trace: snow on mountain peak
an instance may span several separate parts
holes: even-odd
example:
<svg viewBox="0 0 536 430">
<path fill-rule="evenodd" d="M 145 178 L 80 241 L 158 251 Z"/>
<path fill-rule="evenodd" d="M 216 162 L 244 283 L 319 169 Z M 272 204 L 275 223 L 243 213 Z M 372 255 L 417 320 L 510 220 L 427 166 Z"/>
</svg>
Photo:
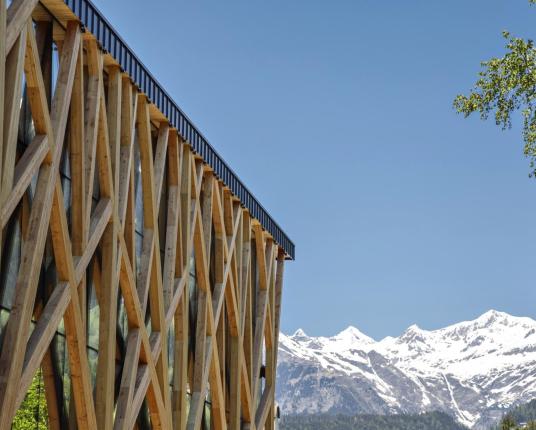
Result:
<svg viewBox="0 0 536 430">
<path fill-rule="evenodd" d="M 400 337 L 396 338 L 396 342 L 400 344 L 401 343 L 425 343 L 431 332 L 421 329 L 417 324 L 413 324 L 404 331 Z"/>
<path fill-rule="evenodd" d="M 420 328 L 417 324 L 413 324 L 406 329 L 400 337 L 411 336 L 409 337 L 419 336 L 423 336 L 429 333 L 429 331 Z"/>
<path fill-rule="evenodd" d="M 507 317 L 511 316 L 511 315 L 505 312 L 502 312 L 494 309 L 490 309 L 479 317 L 480 318 L 499 317 Z"/>
<path fill-rule="evenodd" d="M 303 329 L 299 328 L 298 328 L 291 337 L 294 338 L 304 338 L 308 337 L 306 333 L 305 333 Z"/>
<path fill-rule="evenodd" d="M 536 321 L 526 317 L 515 317 L 505 312 L 490 310 L 473 320 L 460 322 L 446 327 L 431 331 L 423 329 L 416 324 L 411 325 L 398 337 L 389 336 L 380 341 L 376 341 L 353 326 L 348 327 L 332 337 L 319 337 L 309 336 L 300 328 L 287 338 L 303 344 L 313 344 L 317 346 L 330 346 L 330 350 L 337 350 L 355 348 L 373 349 L 384 350 L 387 346 L 390 350 L 395 345 L 420 343 L 425 344 L 434 344 L 434 349 L 444 347 L 451 350 L 455 342 L 468 348 L 475 345 L 474 341 L 477 338 L 481 340 L 485 338 L 491 343 L 505 346 L 510 345 L 516 340 L 521 340 L 536 332 Z M 337 349 L 332 347 L 338 345 Z"/>
<path fill-rule="evenodd" d="M 498 323 L 506 325 L 516 324 L 518 318 L 506 313 L 494 310 L 489 310 L 476 319 L 475 322 L 482 324 L 485 327 Z"/>
<path fill-rule="evenodd" d="M 334 337 L 334 339 L 344 339 L 352 341 L 356 341 L 360 343 L 371 344 L 375 343 L 375 340 L 361 332 L 360 330 L 353 326 L 349 326 Z"/>
<path fill-rule="evenodd" d="M 334 398 L 332 403 L 314 398 L 316 390 L 311 391 L 309 400 L 302 394 L 314 385 L 331 394 L 346 389 L 357 391 L 344 394 L 343 398 L 361 398 L 365 413 L 373 402 L 378 409 L 368 411 L 401 412 L 413 411 L 420 413 L 433 408 L 451 410 L 460 422 L 472 426 L 488 413 L 501 415 L 503 408 L 522 400 L 530 400 L 536 394 L 536 321 L 530 318 L 512 316 L 504 312 L 489 310 L 474 320 L 461 322 L 435 330 L 425 330 L 416 325 L 409 326 L 399 337 L 387 337 L 377 342 L 352 326 L 331 337 L 308 337 L 301 328 L 291 336 L 280 335 L 281 364 L 286 366 L 280 377 L 287 390 L 303 390 L 299 396 L 283 395 L 294 412 L 316 413 L 319 404 L 331 404 L 334 411 L 339 411 L 340 402 Z M 355 410 L 356 404 L 347 404 L 348 410 Z M 299 407 L 294 404 L 298 398 L 301 402 Z"/>
</svg>

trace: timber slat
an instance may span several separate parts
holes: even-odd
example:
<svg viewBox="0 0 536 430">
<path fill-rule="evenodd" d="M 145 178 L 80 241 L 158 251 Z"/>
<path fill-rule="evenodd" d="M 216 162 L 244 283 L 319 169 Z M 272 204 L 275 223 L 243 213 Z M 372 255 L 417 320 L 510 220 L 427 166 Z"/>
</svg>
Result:
<svg viewBox="0 0 536 430">
<path fill-rule="evenodd" d="M 275 429 L 275 377 L 285 251 L 250 213 L 200 154 L 194 153 L 192 145 L 157 108 L 89 31 L 82 32 L 79 20 L 62 0 L 12 0 L 8 8 L 5 0 L 0 0 L 0 246 L 4 229 L 16 222 L 20 225 L 22 246 L 13 300 L 0 351 L 0 429 L 9 428 L 38 369 L 42 368 L 50 429 L 59 430 L 66 423 L 81 430 L 140 429 L 139 418 L 145 407 L 151 428 L 197 430 L 206 425 L 204 412 L 210 395 L 212 429 Z M 53 339 L 63 323 L 70 381 L 71 406 L 64 411 Z M 93 290 L 98 304 L 98 352 L 95 366 L 88 358 L 88 334 L 95 323 L 85 303 Z M 58 50 L 57 82 L 52 86 L 53 42 Z M 54 270 L 53 282 L 41 275 L 45 260 Z M 22 146 L 20 123 L 32 133 Z M 126 315 L 126 327 L 119 326 L 121 316 Z M 264 384 L 260 375 L 261 365 L 266 369 Z"/>
</svg>

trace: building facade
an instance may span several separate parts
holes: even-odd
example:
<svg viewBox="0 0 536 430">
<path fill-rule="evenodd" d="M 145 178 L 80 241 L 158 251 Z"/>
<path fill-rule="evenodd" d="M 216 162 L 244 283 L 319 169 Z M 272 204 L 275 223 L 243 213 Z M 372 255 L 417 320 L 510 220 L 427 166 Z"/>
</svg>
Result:
<svg viewBox="0 0 536 430">
<path fill-rule="evenodd" d="M 28 408 L 38 428 L 63 429 L 274 429 L 276 412 L 274 392 L 284 261 L 294 258 L 294 245 L 89 0 L 0 0 L 0 247 L 0 430 L 16 427 Z M 27 399 L 37 390 L 38 401 L 32 403 Z"/>
</svg>

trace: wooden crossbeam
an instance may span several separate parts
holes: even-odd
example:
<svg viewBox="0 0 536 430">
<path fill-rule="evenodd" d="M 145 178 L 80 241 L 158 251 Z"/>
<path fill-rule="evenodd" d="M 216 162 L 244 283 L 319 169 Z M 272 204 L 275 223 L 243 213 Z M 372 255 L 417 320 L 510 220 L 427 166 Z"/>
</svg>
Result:
<svg viewBox="0 0 536 430">
<path fill-rule="evenodd" d="M 20 107 L 18 103 L 22 96 L 22 83 L 24 59 L 26 48 L 26 32 L 21 32 L 16 40 L 14 45 L 7 57 L 5 61 L 5 80 L 11 85 L 7 85 L 4 93 L 5 101 L 3 111 L 3 142 L 2 155 L 0 159 L 2 163 L 2 168 L 0 202 L 3 205 L 7 197 L 8 190 L 11 190 L 13 183 L 13 177 L 15 166 L 16 148 L 20 111 Z"/>
<path fill-rule="evenodd" d="M 115 330 L 109 330 L 117 325 L 117 306 L 118 288 L 117 265 L 117 235 L 119 230 L 116 205 L 118 189 L 113 184 L 118 184 L 119 166 L 121 92 L 121 76 L 118 68 L 110 68 L 108 76 L 108 105 L 105 107 L 104 89 L 101 90 L 99 118 L 99 133 L 97 149 L 97 155 L 99 167 L 100 197 L 112 200 L 112 214 L 105 228 L 101 242 L 102 262 L 101 278 L 102 286 L 99 298 L 99 353 L 96 380 L 96 408 L 98 429 L 111 430 L 114 424 L 114 401 L 116 341 Z"/>
<path fill-rule="evenodd" d="M 82 35 L 78 22 L 61 0 L 13 0 L 8 7 L 0 0 L 0 219 L 0 241 L 3 228 L 20 222 L 22 247 L 12 306 L 0 352 L 0 428 L 8 428 L 39 367 L 43 370 L 50 428 L 57 430 L 66 422 L 80 429 L 135 429 L 145 401 L 151 428 L 198 430 L 202 426 L 208 394 L 213 429 L 274 429 L 274 397 L 284 252 L 187 141 L 156 108 L 88 31 Z M 64 323 L 72 395 L 68 412 L 61 409 L 61 387 L 55 387 L 56 370 L 51 345 L 60 323 Z M 92 288 L 98 301 L 98 349 L 96 374 L 91 374 L 87 352 L 89 327 L 94 328 L 95 317 L 87 312 L 86 300 Z M 51 261 L 57 278 L 41 292 L 39 279 L 43 261 Z M 22 117 L 26 128 L 33 124 L 34 135 L 20 146 L 19 125 Z M 53 40 L 59 57 L 56 84 L 52 86 Z M 126 314 L 127 328 L 119 324 L 118 310 Z M 262 394 L 260 366 L 266 367 Z M 115 373 L 119 363 L 121 367 L 120 380 Z M 37 322 L 30 331 L 31 318 Z"/>
<path fill-rule="evenodd" d="M 37 285 L 39 271 L 52 205 L 52 195 L 55 189 L 55 182 L 64 138 L 52 136 L 63 136 L 71 92 L 80 35 L 76 24 L 71 22 L 68 42 L 61 57 L 56 87 L 50 116 L 49 117 L 44 86 L 40 71 L 35 38 L 31 22 L 26 25 L 27 43 L 26 63 L 28 92 L 32 107 L 32 111 L 51 119 L 34 120 L 37 129 L 38 123 L 45 126 L 45 130 L 38 130 L 47 133 L 50 142 L 54 144 L 49 151 L 52 162 L 41 167 L 36 188 L 36 196 L 33 200 L 28 229 L 31 233 L 23 248 L 13 307 L 17 312 L 13 312 L 6 326 L 0 361 L 0 428 L 9 426 L 14 412 L 16 397 L 10 394 L 16 392 L 15 387 L 21 374 L 24 352 Z"/>
<path fill-rule="evenodd" d="M 28 21 L 38 1 L 39 0 L 13 0 L 7 11 L 7 29 L 5 37 L 5 50 L 6 54 L 10 52 L 18 37 Z M 2 8 L 5 9 L 5 3 Z"/>
<path fill-rule="evenodd" d="M 85 41 L 85 45 L 87 50 L 87 61 L 88 67 L 87 90 L 85 100 L 84 125 L 85 141 L 85 158 L 84 162 L 85 174 L 85 211 L 86 209 L 85 220 L 89 219 L 91 214 L 93 194 L 95 165 L 96 161 L 97 141 L 99 132 L 100 118 L 99 112 L 102 105 L 101 99 L 103 83 L 102 68 L 103 60 L 102 55 L 99 51 L 96 40 L 90 38 Z"/>
<path fill-rule="evenodd" d="M 134 279 L 126 248 L 126 244 L 120 233 L 119 236 L 119 242 L 121 250 L 119 254 L 121 259 L 120 285 L 125 301 L 125 306 L 129 322 L 129 328 L 136 328 L 141 344 L 140 361 L 147 365 L 149 371 L 150 381 L 150 388 L 147 392 L 147 398 L 151 412 L 151 417 L 154 417 L 155 421 L 154 426 L 158 428 L 162 427 L 167 428 L 168 423 L 164 409 L 164 404 L 160 390 L 151 348 L 142 313 L 142 307 L 136 292 Z M 137 411 L 128 411 L 135 417 Z M 132 385 L 129 389 L 133 389 Z"/>
<path fill-rule="evenodd" d="M 264 236 L 261 226 L 258 224 L 254 226 L 256 248 L 257 252 L 257 260 L 259 271 L 259 290 L 257 298 L 256 320 L 253 345 L 253 400 L 255 404 L 258 396 L 258 388 L 260 380 L 260 371 L 262 355 L 262 349 L 265 331 L 268 309 L 270 291 L 269 290 L 271 275 L 272 262 L 274 258 L 275 251 L 272 240 L 268 239 L 265 243 Z"/>
<path fill-rule="evenodd" d="M 49 150 L 49 141 L 47 135 L 36 135 L 18 162 L 15 168 L 13 181 L 15 184 L 7 196 L 0 211 L 1 227 L 5 227 L 10 218 L 21 199 L 23 194 L 27 189 L 32 179 L 37 172 Z"/>
<path fill-rule="evenodd" d="M 70 288 L 68 283 L 64 282 L 56 286 L 43 311 L 36 326 L 29 339 L 24 360 L 23 370 L 20 382 L 20 390 L 18 391 L 17 404 L 22 403 L 27 390 L 31 383 L 35 373 L 41 362 L 70 301 Z"/>
</svg>

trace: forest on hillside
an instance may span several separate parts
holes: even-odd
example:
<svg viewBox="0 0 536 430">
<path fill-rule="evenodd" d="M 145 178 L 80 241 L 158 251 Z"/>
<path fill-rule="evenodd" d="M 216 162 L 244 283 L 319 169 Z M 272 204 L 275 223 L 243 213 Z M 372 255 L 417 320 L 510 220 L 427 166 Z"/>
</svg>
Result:
<svg viewBox="0 0 536 430">
<path fill-rule="evenodd" d="M 506 414 L 501 421 L 493 430 L 536 430 L 536 399 L 534 399 L 528 403 L 514 407 Z"/>
<path fill-rule="evenodd" d="M 365 414 L 352 416 L 336 415 L 305 415 L 283 416 L 280 421 L 280 430 L 411 430 L 469 430 L 454 420 L 450 415 L 440 412 L 431 412 L 426 414 L 416 415 L 390 415 L 386 416 Z M 500 423 L 489 430 L 536 430 L 536 398 L 528 403 L 514 407 L 506 413 Z"/>
<path fill-rule="evenodd" d="M 416 415 L 391 415 L 387 416 L 373 415 L 360 415 L 350 416 L 336 415 L 332 416 L 328 415 L 288 416 L 281 417 L 279 430 L 354 430 L 358 429 L 369 430 L 468 430 L 467 428 L 458 423 L 450 416 L 441 412 L 431 412 L 426 414 Z"/>
</svg>

